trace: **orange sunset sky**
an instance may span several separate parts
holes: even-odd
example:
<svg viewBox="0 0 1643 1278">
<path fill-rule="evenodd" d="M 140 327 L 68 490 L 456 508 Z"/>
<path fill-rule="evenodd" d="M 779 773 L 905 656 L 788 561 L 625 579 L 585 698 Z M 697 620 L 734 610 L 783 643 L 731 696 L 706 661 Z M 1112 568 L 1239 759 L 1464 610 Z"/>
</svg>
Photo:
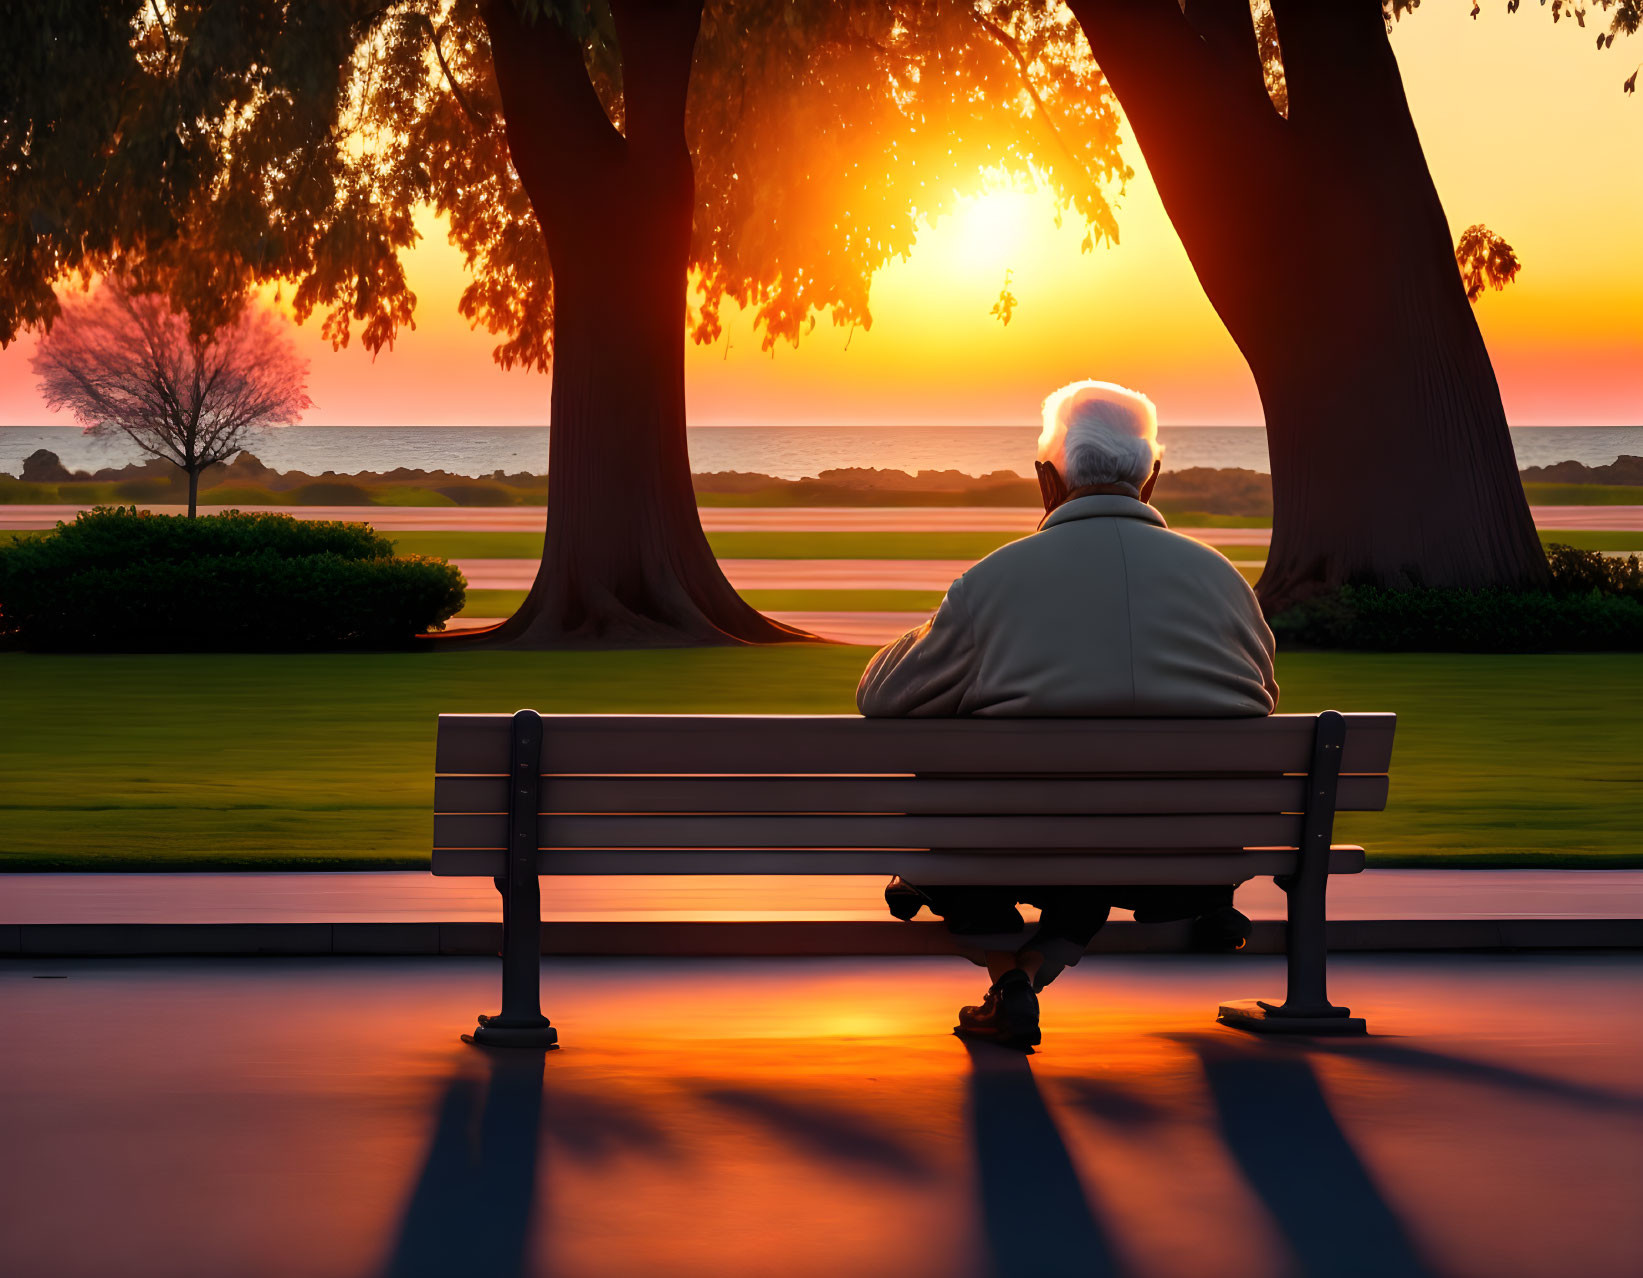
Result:
<svg viewBox="0 0 1643 1278">
<path fill-rule="evenodd" d="M 1259 424 L 1260 406 L 1244 364 L 1206 301 L 1159 203 L 1136 147 L 1127 150 L 1138 175 L 1119 205 L 1121 246 L 1080 254 L 1081 227 L 1071 220 L 1058 232 L 1047 195 L 1022 186 L 996 189 L 963 202 L 955 214 L 923 232 L 912 257 L 881 271 L 872 288 L 874 327 L 851 336 L 822 319 L 801 346 L 763 354 L 749 324 L 732 321 L 717 345 L 687 351 L 690 409 L 693 424 L 1028 422 L 1046 391 L 1072 378 L 1094 376 L 1143 388 L 1156 400 L 1165 423 Z M 1643 37 L 1596 53 L 1592 32 L 1554 24 L 1532 5 L 1513 18 L 1496 2 L 1472 21 L 1469 0 L 1428 0 L 1393 36 L 1417 123 L 1454 232 L 1482 220 L 1512 243 L 1525 265 L 1515 285 L 1484 297 L 1478 309 L 1513 424 L 1643 424 L 1643 268 L 1632 242 L 1643 220 L 1643 95 L 1623 96 L 1619 85 L 1643 54 Z M 490 334 L 470 331 L 454 307 L 464 273 L 440 222 L 429 214 L 409 269 L 419 303 L 416 328 L 375 360 L 359 349 L 333 353 L 311 321 L 297 338 L 312 360 L 308 425 L 535 425 L 547 420 L 547 378 L 493 366 Z M 44 408 L 27 365 L 33 341 L 26 337 L 0 355 L 0 424 L 70 424 Z M 988 313 L 1008 268 L 1019 305 L 1007 329 Z"/>
</svg>

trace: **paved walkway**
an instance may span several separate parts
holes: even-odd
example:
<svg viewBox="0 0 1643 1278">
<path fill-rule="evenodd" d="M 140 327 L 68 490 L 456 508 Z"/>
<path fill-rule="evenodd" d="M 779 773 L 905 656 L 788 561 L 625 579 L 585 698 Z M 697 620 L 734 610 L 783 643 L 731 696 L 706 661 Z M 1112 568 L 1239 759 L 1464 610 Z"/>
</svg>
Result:
<svg viewBox="0 0 1643 1278">
<path fill-rule="evenodd" d="M 801 611 L 764 609 L 765 615 L 833 642 L 874 647 L 881 646 L 928 619 L 931 611 Z M 465 615 L 450 619 L 446 624 L 447 631 L 475 629 L 499 624 L 507 618 Z"/>
<path fill-rule="evenodd" d="M 933 610 L 915 611 L 814 611 L 766 610 L 766 614 L 778 621 L 835 642 L 876 647 L 886 644 L 929 619 Z"/>
<path fill-rule="evenodd" d="M 422 872 L 242 873 L 0 874 L 0 924 L 83 923 L 420 922 L 500 919 L 499 896 L 486 879 L 438 878 Z M 1643 871 L 1372 869 L 1362 874 L 1331 879 L 1329 914 L 1334 919 L 1643 919 Z M 885 918 L 881 877 L 845 876 L 588 876 L 543 880 L 543 918 L 566 921 L 848 920 Z M 1237 904 L 1254 919 L 1283 918 L 1284 898 L 1270 880 L 1254 880 L 1239 890 Z"/>
<path fill-rule="evenodd" d="M 709 531 L 752 530 L 850 530 L 873 531 L 982 530 L 1031 530 L 1042 517 L 1042 510 L 1023 507 L 702 507 L 702 526 Z M 367 520 L 382 530 L 482 530 L 541 531 L 545 521 L 543 509 L 530 507 L 376 507 L 270 506 L 257 509 L 291 514 L 304 519 Z M 1643 506 L 1534 506 L 1530 508 L 1538 528 L 1643 530 Z M 0 529 L 50 528 L 59 520 L 70 519 L 84 506 L 0 504 Z M 1203 531 L 1222 544 L 1265 544 L 1267 529 L 1216 529 Z M 144 507 L 160 513 L 183 513 L 185 506 L 153 505 Z M 201 513 L 213 513 L 225 507 L 201 505 Z M 1242 540 L 1257 533 L 1260 540 Z"/>
<path fill-rule="evenodd" d="M 1371 1039 L 1278 1043 L 1249 1039 L 1210 1021 L 1220 998 L 1272 994 L 1282 986 L 1280 960 L 1241 957 L 1086 960 L 1045 995 L 1045 1044 L 1034 1057 L 963 1045 L 949 1034 L 955 1008 L 980 994 L 976 972 L 958 960 L 559 962 L 544 965 L 544 993 L 564 1046 L 556 1053 L 482 1052 L 456 1040 L 498 997 L 494 959 L 0 962 L 0 1016 L 9 1031 L 0 1061 L 0 1273 L 60 1278 L 403 1278 L 407 1275 L 944 1278 L 985 1275 L 1269 1278 L 1270 1274 L 1633 1278 L 1643 1246 L 1636 1191 L 1643 1165 L 1643 960 L 1613 956 L 1338 960 L 1331 993 L 1369 1019 Z"/>
<path fill-rule="evenodd" d="M 973 566 L 975 560 L 823 559 L 720 559 L 719 564 L 732 585 L 739 590 L 805 589 L 822 590 L 884 589 L 917 590 L 946 590 L 955 578 Z M 537 559 L 482 558 L 452 560 L 465 576 L 470 589 L 526 590 L 532 585 L 539 567 Z"/>
</svg>

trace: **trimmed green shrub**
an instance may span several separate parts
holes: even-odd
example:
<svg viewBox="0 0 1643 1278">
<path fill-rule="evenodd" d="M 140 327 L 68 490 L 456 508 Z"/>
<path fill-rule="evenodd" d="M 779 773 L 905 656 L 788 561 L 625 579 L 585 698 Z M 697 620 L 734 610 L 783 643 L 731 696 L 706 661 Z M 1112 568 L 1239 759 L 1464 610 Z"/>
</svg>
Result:
<svg viewBox="0 0 1643 1278">
<path fill-rule="evenodd" d="M 74 571 L 89 567 L 108 567 L 154 560 L 184 560 L 198 557 L 251 555 L 266 551 L 285 558 L 332 553 L 346 559 L 393 558 L 393 543 L 366 524 L 296 519 L 285 514 L 231 511 L 193 519 L 155 514 L 129 507 L 102 507 L 81 514 L 71 523 L 59 523 L 54 533 L 37 540 L 36 553 L 51 556 L 55 571 Z"/>
<path fill-rule="evenodd" d="M 1546 546 L 1546 554 L 1552 574 L 1552 589 L 1555 594 L 1569 596 L 1593 593 L 1610 594 L 1643 601 L 1643 562 L 1636 554 L 1623 558 L 1575 548 L 1562 543 L 1551 543 Z"/>
<path fill-rule="evenodd" d="M 1548 591 L 1421 589 L 1392 590 L 1355 584 L 1301 603 L 1270 619 L 1279 644 L 1319 648 L 1400 651 L 1529 652 L 1546 651 L 1643 651 L 1643 564 L 1636 555 L 1623 560 L 1556 544 L 1547 548 L 1553 583 Z"/>
<path fill-rule="evenodd" d="M 297 520 L 285 515 L 233 512 L 193 519 L 140 513 L 132 508 L 98 508 L 44 536 L 22 540 L 0 550 L 0 637 L 35 650 L 266 650 L 402 646 L 424 631 L 440 626 L 463 605 L 465 584 L 459 570 L 443 560 L 394 556 L 392 543 L 365 524 Z"/>
</svg>

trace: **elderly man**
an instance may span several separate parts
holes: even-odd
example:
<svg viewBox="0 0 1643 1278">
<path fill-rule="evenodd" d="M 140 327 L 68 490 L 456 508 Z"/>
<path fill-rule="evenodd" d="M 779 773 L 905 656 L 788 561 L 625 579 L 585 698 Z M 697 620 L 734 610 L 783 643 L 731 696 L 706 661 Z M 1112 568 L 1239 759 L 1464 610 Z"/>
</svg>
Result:
<svg viewBox="0 0 1643 1278">
<path fill-rule="evenodd" d="M 1035 534 L 999 549 L 955 580 L 932 619 L 876 653 L 860 681 L 857 707 L 866 716 L 950 716 L 1234 717 L 1270 715 L 1277 703 L 1273 639 L 1252 591 L 1234 566 L 1215 550 L 1171 530 L 1149 502 L 1160 464 L 1155 408 L 1148 398 L 1115 385 L 1085 380 L 1062 388 L 1045 401 L 1036 468 L 1046 514 Z M 910 919 L 924 904 L 943 917 L 969 957 L 988 966 L 992 984 L 982 1004 L 961 1009 L 956 1033 L 1029 1050 L 1040 1041 L 1038 992 L 1082 953 L 1115 904 L 1146 921 L 1197 917 L 1199 937 L 1240 946 L 1249 922 L 1231 906 L 1231 888 L 970 887 L 903 884 L 898 879 L 885 892 L 893 913 Z M 1028 935 L 1016 903 L 1039 907 L 1039 925 Z"/>
</svg>

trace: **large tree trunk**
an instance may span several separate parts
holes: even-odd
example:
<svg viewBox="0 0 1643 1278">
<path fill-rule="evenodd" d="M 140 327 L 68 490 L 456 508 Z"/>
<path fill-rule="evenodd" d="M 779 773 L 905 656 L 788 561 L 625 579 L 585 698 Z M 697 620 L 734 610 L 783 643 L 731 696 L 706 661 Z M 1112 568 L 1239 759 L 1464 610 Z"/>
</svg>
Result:
<svg viewBox="0 0 1643 1278">
<path fill-rule="evenodd" d="M 699 523 L 687 453 L 684 360 L 687 276 L 694 204 L 694 175 L 684 129 L 685 100 L 702 0 L 613 0 L 622 57 L 625 134 L 613 128 L 588 80 L 580 49 L 550 16 L 522 24 L 509 0 L 501 0 L 486 10 L 511 154 L 548 244 L 554 288 L 548 511 L 543 556 L 534 585 L 518 613 L 482 638 L 520 647 L 633 646 L 778 642 L 813 638 L 759 615 L 726 582 Z"/>
<path fill-rule="evenodd" d="M 1199 279 L 1252 369 L 1266 417 L 1274 496 L 1274 538 L 1258 591 L 1268 613 L 1343 583 L 1477 587 L 1542 585 L 1548 573 L 1518 476 L 1494 372 L 1453 260 L 1449 229 L 1412 121 L 1377 0 L 1274 0 L 1288 92 L 1287 119 L 1266 96 L 1247 0 L 1190 0 L 1184 13 L 1174 0 L 1074 0 L 1071 5 L 1123 107 Z"/>
</svg>

